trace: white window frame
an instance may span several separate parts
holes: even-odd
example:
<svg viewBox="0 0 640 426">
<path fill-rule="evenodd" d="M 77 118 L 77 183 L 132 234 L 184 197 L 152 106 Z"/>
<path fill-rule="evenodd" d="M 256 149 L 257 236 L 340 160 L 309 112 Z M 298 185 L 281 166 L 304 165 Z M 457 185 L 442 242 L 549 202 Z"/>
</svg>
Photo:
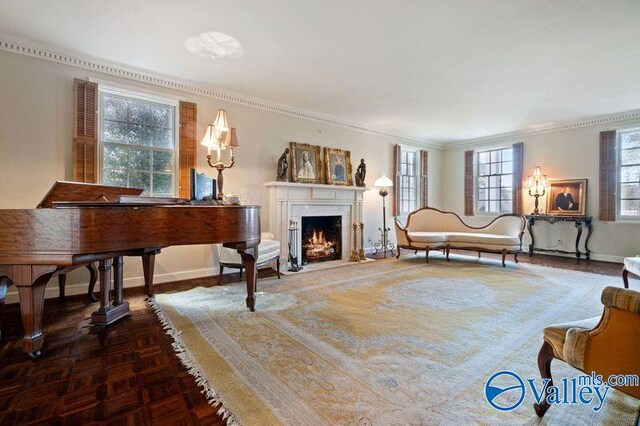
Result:
<svg viewBox="0 0 640 426">
<path fill-rule="evenodd" d="M 483 153 L 500 150 L 511 149 L 512 151 L 512 183 L 511 187 L 512 193 L 512 198 L 514 195 L 513 168 L 513 143 L 495 146 L 485 147 L 481 150 L 477 150 L 474 154 L 474 163 L 473 167 L 474 173 L 474 211 L 476 216 L 483 216 L 496 217 L 500 215 L 510 213 L 508 212 L 485 212 L 479 210 L 479 179 L 480 177 L 479 172 L 480 166 L 479 157 L 481 153 Z"/>
<path fill-rule="evenodd" d="M 102 94 L 106 93 L 169 106 L 173 108 L 174 112 L 173 135 L 174 148 L 173 165 L 174 174 L 173 179 L 173 189 L 171 197 L 176 197 L 179 192 L 180 177 L 179 160 L 179 125 L 180 121 L 179 112 L 179 99 L 168 96 L 166 97 L 146 92 L 139 91 L 117 84 L 109 85 L 109 84 L 98 83 L 98 143 L 97 150 L 98 172 L 98 183 L 103 184 L 103 159 L 102 132 L 103 128 L 102 117 Z"/>
<path fill-rule="evenodd" d="M 628 222 L 640 224 L 640 215 L 636 216 L 621 215 L 622 207 L 622 175 L 621 177 L 622 169 L 622 160 L 621 133 L 638 131 L 636 132 L 640 132 L 640 124 L 636 124 L 634 125 L 621 127 L 616 129 L 616 220 L 623 223 Z"/>
<path fill-rule="evenodd" d="M 413 153 L 414 159 L 414 175 L 412 176 L 415 180 L 414 194 L 416 205 L 416 209 L 420 208 L 420 189 L 419 173 L 420 163 L 420 155 L 419 148 L 405 145 L 400 145 L 400 152 L 399 165 L 400 167 L 398 171 L 399 176 L 397 192 L 398 200 L 398 207 L 400 210 L 397 216 L 403 218 L 408 216 L 413 210 L 403 211 L 401 210 L 402 206 L 402 200 L 401 196 L 403 187 L 402 182 L 401 166 L 402 162 L 402 152 L 409 152 Z M 407 177 L 412 175 L 403 175 Z"/>
</svg>

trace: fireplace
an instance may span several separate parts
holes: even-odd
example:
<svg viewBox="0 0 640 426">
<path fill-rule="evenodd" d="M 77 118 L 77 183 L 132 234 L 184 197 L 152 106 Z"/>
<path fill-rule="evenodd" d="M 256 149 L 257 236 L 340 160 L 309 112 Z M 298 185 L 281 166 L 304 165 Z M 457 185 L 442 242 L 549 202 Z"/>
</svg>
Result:
<svg viewBox="0 0 640 426">
<path fill-rule="evenodd" d="M 340 259 L 342 258 L 342 216 L 302 216 L 301 237 L 302 259 L 302 265 L 310 263 L 322 262 Z"/>
</svg>

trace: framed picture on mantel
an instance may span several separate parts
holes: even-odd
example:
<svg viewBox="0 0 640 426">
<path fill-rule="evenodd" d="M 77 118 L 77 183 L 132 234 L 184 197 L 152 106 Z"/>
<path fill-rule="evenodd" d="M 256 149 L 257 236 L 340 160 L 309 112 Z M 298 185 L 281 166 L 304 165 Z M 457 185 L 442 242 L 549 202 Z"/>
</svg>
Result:
<svg viewBox="0 0 640 426">
<path fill-rule="evenodd" d="M 321 146 L 298 143 L 294 142 L 290 142 L 290 147 L 292 163 L 292 182 L 323 184 L 321 161 Z"/>
<path fill-rule="evenodd" d="M 586 205 L 587 179 L 573 179 L 571 180 L 557 180 L 549 182 L 547 201 L 547 214 L 551 215 L 586 216 Z"/>
<path fill-rule="evenodd" d="M 353 185 L 352 176 L 351 156 L 349 151 L 333 148 L 324 148 L 324 158 L 326 182 L 327 184 L 336 185 L 346 185 L 351 186 Z"/>
</svg>

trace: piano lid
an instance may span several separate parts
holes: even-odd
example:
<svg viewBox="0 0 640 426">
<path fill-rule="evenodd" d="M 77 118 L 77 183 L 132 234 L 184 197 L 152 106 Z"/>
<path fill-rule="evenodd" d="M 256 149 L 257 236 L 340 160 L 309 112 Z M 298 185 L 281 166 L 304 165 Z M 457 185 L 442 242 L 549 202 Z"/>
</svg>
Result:
<svg viewBox="0 0 640 426">
<path fill-rule="evenodd" d="M 138 196 L 145 190 L 138 188 L 127 188 L 112 186 L 85 183 L 62 181 L 56 181 L 37 207 L 40 208 L 50 208 L 54 206 L 54 203 L 69 202 L 119 202 L 121 196 Z"/>
</svg>

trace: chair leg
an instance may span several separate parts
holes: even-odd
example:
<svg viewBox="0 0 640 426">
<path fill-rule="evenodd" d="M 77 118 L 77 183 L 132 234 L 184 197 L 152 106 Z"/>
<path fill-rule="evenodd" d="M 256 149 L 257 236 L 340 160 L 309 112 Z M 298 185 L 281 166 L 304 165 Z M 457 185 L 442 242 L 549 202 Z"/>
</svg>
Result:
<svg viewBox="0 0 640 426">
<path fill-rule="evenodd" d="M 504 248 L 502 251 L 502 264 L 503 268 L 506 267 L 506 260 L 507 252 Z"/>
<path fill-rule="evenodd" d="M 429 263 L 429 256 L 430 248 L 428 247 L 425 248 L 426 258 L 426 263 Z"/>
<path fill-rule="evenodd" d="M 278 279 L 280 279 L 280 257 L 277 257 L 276 261 L 277 275 Z"/>
<path fill-rule="evenodd" d="M 518 257 L 519 253 L 517 251 L 514 255 L 514 260 L 516 264 L 519 263 Z"/>
<path fill-rule="evenodd" d="M 400 247 L 397 247 L 397 250 L 396 259 L 399 259 L 400 255 Z"/>
<path fill-rule="evenodd" d="M 550 344 L 545 340 L 538 354 L 538 366 L 542 379 L 549 379 L 549 383 L 547 384 L 543 398 L 540 404 L 536 403 L 534 405 L 534 409 L 538 417 L 542 418 L 550 406 L 547 400 L 549 388 L 553 385 L 551 370 L 551 362 L 554 358 L 553 350 Z"/>
<path fill-rule="evenodd" d="M 450 262 L 450 256 L 449 258 L 450 252 L 450 247 L 446 247 L 445 250 L 446 258 L 447 262 Z"/>
<path fill-rule="evenodd" d="M 478 252 L 478 259 L 482 258 L 481 257 L 481 252 Z"/>
<path fill-rule="evenodd" d="M 623 268 L 622 273 L 622 280 L 623 278 L 624 287 L 628 289 L 629 288 L 629 284 L 628 277 L 629 271 L 625 268 Z"/>
<path fill-rule="evenodd" d="M 221 263 L 219 266 L 219 270 L 218 285 L 222 285 L 223 283 L 222 278 L 223 280 L 224 267 Z"/>
<path fill-rule="evenodd" d="M 59 301 L 61 302 L 65 302 L 66 300 L 65 290 L 66 288 L 66 274 L 61 274 L 58 276 L 59 294 Z"/>
<path fill-rule="evenodd" d="M 238 278 L 238 281 L 242 281 L 242 279 L 243 267 L 240 267 Z"/>
</svg>

